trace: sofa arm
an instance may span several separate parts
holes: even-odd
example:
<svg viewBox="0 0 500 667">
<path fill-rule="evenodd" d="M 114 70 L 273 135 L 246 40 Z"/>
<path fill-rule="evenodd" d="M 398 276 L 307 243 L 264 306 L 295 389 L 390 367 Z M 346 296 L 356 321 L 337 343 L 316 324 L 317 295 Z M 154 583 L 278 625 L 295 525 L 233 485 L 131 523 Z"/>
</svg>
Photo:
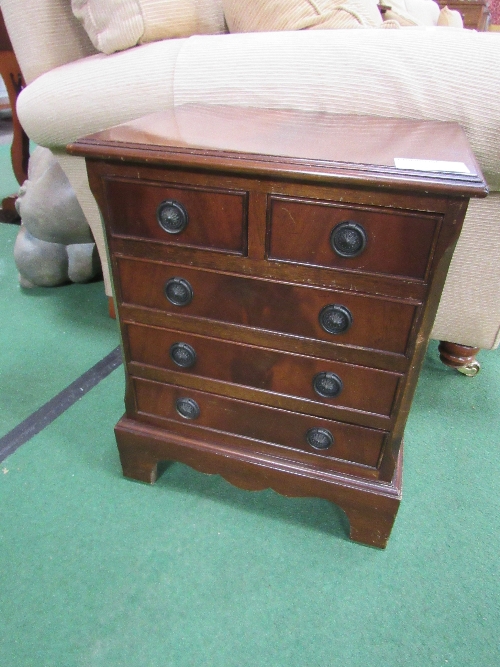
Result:
<svg viewBox="0 0 500 667">
<path fill-rule="evenodd" d="M 336 30 L 234 34 L 219 36 L 195 36 L 188 39 L 179 54 L 175 69 L 174 94 L 176 106 L 196 103 L 297 109 L 335 113 L 456 122 L 463 127 L 490 189 L 500 192 L 500 117 L 498 103 L 500 92 L 500 40 L 497 34 L 434 27 L 394 30 Z"/>
<path fill-rule="evenodd" d="M 0 0 L 0 5 L 8 32 L 18 61 L 26 83 L 29 83 L 42 74 L 56 67 L 92 54 L 96 52 L 83 28 L 72 13 L 70 0 Z"/>
</svg>

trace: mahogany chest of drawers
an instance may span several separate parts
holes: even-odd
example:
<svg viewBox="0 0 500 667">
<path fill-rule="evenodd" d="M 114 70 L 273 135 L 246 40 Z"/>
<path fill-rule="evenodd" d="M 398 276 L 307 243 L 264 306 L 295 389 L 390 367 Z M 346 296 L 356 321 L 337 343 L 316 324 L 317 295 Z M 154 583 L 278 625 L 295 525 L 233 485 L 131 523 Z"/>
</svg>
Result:
<svg viewBox="0 0 500 667">
<path fill-rule="evenodd" d="M 471 196 L 485 196 L 487 188 L 461 129 L 454 124 L 223 107 L 185 106 L 113 128 L 73 144 L 68 151 L 86 157 L 90 183 L 105 222 L 126 366 L 126 413 L 114 429 L 125 476 L 154 483 L 160 461 L 181 461 L 205 473 L 217 473 L 241 488 L 255 490 L 270 487 L 288 496 L 320 496 L 336 503 L 348 514 L 351 539 L 384 547 L 400 504 L 403 431 L 452 252 Z"/>
</svg>

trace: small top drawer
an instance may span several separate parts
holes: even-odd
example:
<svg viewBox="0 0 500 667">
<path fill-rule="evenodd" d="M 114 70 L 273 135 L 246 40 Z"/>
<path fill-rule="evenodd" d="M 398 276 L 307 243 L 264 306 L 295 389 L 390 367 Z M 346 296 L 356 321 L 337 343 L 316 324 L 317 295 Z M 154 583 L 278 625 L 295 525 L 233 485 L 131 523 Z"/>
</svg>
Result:
<svg viewBox="0 0 500 667">
<path fill-rule="evenodd" d="M 106 194 L 109 205 L 109 222 L 112 234 L 145 239 L 176 245 L 190 246 L 212 250 L 230 252 L 242 255 L 246 254 L 246 229 L 247 193 L 239 191 L 226 191 L 209 188 L 194 187 L 121 179 L 110 179 L 105 181 Z"/>
<path fill-rule="evenodd" d="M 350 205 L 343 205 L 332 202 L 303 200 L 281 197 L 270 197 L 268 214 L 270 226 L 268 241 L 268 258 L 331 268 L 344 269 L 401 276 L 425 280 L 434 238 L 439 226 L 439 217 L 396 210 Z"/>
</svg>

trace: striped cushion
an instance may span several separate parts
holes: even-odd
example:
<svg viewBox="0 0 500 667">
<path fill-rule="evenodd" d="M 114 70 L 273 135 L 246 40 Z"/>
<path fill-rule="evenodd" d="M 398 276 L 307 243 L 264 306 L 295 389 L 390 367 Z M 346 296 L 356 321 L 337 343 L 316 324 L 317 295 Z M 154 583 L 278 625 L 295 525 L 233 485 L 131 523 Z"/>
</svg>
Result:
<svg viewBox="0 0 500 667">
<path fill-rule="evenodd" d="M 94 54 L 95 49 L 83 27 L 74 17 L 69 0 L 38 0 L 27 3 L 20 0 L 0 0 L 1 11 L 20 67 L 27 85 L 44 73 L 72 61 Z M 27 15 L 29 10 L 29 20 Z"/>
<path fill-rule="evenodd" d="M 463 20 L 461 15 L 459 11 L 455 10 L 451 10 L 447 5 L 441 11 L 438 20 L 437 24 L 438 26 L 459 28 L 463 28 Z"/>
<path fill-rule="evenodd" d="M 249 32 L 286 31 L 309 29 L 355 28 L 362 27 L 379 27 L 382 23 L 382 18 L 377 7 L 377 0 L 308 0 L 223 0 L 225 18 L 230 32 Z"/>
<path fill-rule="evenodd" d="M 74 15 L 80 20 L 96 49 L 107 54 L 127 49 L 136 45 L 165 39 L 182 37 L 198 34 L 217 34 L 226 32 L 222 4 L 221 0 L 70 0 Z"/>
</svg>

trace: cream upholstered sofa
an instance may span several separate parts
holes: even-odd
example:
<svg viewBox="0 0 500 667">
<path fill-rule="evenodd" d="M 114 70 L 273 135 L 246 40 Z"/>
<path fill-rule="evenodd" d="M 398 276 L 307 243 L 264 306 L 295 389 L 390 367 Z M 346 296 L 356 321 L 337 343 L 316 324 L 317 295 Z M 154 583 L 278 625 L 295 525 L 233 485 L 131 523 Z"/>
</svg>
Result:
<svg viewBox="0 0 500 667">
<path fill-rule="evenodd" d="M 432 334 L 434 338 L 476 348 L 494 349 L 500 342 L 500 100 L 500 34 L 428 26 L 386 30 L 365 22 L 372 29 L 284 30 L 289 24 L 279 24 L 273 32 L 228 33 L 228 26 L 238 30 L 253 29 L 245 21 L 249 0 L 107 0 L 94 0 L 94 16 L 89 10 L 90 0 L 73 0 L 74 14 L 69 0 L 0 0 L 5 21 L 27 85 L 18 99 L 18 115 L 30 139 L 53 150 L 73 186 L 94 235 L 104 268 L 106 294 L 112 295 L 99 212 L 88 186 L 84 160 L 66 155 L 65 146 L 77 138 L 148 113 L 188 103 L 231 104 L 437 120 L 456 121 L 464 127 L 491 190 L 488 199 L 471 201 L 464 228 L 455 252 Z M 324 27 L 298 17 L 295 27 Z M 274 0 L 276 6 L 298 5 L 302 0 Z M 240 8 L 240 22 L 227 14 Z M 316 8 L 330 0 L 305 3 Z"/>
</svg>

